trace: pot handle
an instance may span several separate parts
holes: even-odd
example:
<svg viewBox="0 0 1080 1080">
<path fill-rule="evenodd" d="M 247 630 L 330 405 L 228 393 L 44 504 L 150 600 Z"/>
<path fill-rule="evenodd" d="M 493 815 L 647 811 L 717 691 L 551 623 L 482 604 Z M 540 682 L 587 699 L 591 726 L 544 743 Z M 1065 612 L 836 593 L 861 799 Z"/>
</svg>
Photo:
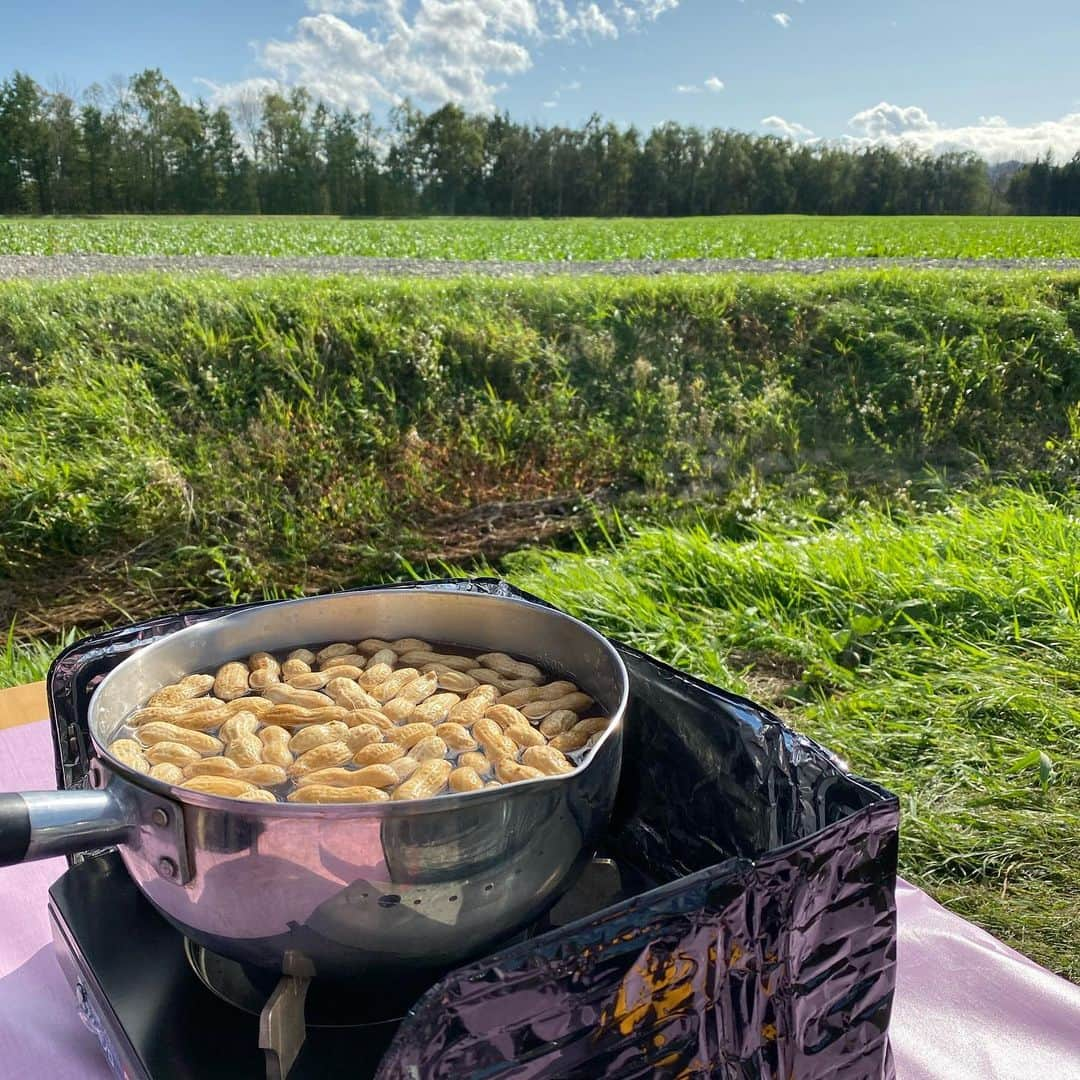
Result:
<svg viewBox="0 0 1080 1080">
<path fill-rule="evenodd" d="M 123 841 L 136 826 L 111 790 L 80 790 L 0 793 L 0 867 L 107 846 Z"/>
</svg>

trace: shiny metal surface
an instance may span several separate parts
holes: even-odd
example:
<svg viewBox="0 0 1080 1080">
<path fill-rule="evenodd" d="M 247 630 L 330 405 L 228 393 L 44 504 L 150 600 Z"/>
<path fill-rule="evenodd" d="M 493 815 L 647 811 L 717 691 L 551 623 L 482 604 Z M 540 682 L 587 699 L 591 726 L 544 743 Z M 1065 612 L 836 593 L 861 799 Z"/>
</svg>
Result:
<svg viewBox="0 0 1080 1080">
<path fill-rule="evenodd" d="M 93 847 L 104 847 L 126 841 L 134 829 L 129 812 L 118 798 L 119 788 L 112 791 L 26 792 L 22 796 L 29 810 L 31 831 L 30 844 L 25 857 L 26 861 L 83 851 Z"/>
<path fill-rule="evenodd" d="M 610 814 L 619 774 L 628 681 L 622 661 L 608 642 L 583 624 L 560 613 L 513 598 L 418 589 L 317 597 L 249 609 L 182 630 L 141 650 L 116 667 L 102 683 L 90 705 L 89 724 L 97 749 L 113 775 L 110 788 L 121 803 L 154 794 L 156 806 L 172 799 L 182 816 L 191 878 L 185 882 L 160 872 L 168 844 L 140 812 L 137 840 L 119 849 L 129 872 L 148 898 L 182 933 L 215 952 L 255 965 L 280 969 L 287 951 L 308 958 L 315 974 L 341 978 L 453 963 L 485 951 L 545 910 L 569 883 Z M 170 787 L 128 769 L 104 751 L 128 713 L 159 687 L 194 671 L 211 670 L 230 658 L 309 643 L 408 636 L 526 656 L 546 669 L 570 676 L 595 698 L 613 722 L 575 772 L 472 793 L 412 802 L 332 806 L 245 803 Z"/>
</svg>

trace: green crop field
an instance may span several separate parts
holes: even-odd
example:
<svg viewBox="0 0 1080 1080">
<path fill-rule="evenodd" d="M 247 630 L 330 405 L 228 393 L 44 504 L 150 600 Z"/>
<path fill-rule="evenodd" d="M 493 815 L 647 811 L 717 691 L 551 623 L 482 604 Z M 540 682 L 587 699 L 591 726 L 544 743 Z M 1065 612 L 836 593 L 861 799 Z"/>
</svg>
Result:
<svg viewBox="0 0 1080 1080">
<path fill-rule="evenodd" d="M 187 606 L 307 592 L 427 572 L 495 570 L 638 646 L 767 704 L 902 796 L 902 872 L 1055 971 L 1080 978 L 1080 628 L 1080 274 L 889 272 L 801 277 L 441 281 L 282 277 L 241 282 L 161 276 L 0 285 L 0 620 L 12 629 L 0 655 L 0 685 L 41 676 L 51 654 L 72 635 Z"/>
<path fill-rule="evenodd" d="M 794 259 L 853 257 L 1012 258 L 1080 258 L 1080 218 L 953 217 L 863 217 L 735 216 L 679 219 L 598 219 L 528 220 L 476 219 L 346 220 L 324 217 L 137 217 L 0 219 L 0 254 L 225 255 L 303 256 L 327 255 L 472 260 L 564 260 L 721 258 Z"/>
</svg>

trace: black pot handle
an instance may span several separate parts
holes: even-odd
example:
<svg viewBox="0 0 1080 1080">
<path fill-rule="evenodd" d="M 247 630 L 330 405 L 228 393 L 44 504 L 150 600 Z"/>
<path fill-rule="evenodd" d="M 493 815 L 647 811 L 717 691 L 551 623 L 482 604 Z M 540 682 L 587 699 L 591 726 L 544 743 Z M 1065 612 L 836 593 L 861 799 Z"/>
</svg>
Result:
<svg viewBox="0 0 1080 1080">
<path fill-rule="evenodd" d="M 20 793 L 0 793 L 0 866 L 15 865 L 25 860 L 30 843 L 32 830 L 29 805 Z"/>
<path fill-rule="evenodd" d="M 48 791 L 0 794 L 0 867 L 107 846 L 126 840 L 135 825 L 111 790 L 76 790 Z"/>
</svg>

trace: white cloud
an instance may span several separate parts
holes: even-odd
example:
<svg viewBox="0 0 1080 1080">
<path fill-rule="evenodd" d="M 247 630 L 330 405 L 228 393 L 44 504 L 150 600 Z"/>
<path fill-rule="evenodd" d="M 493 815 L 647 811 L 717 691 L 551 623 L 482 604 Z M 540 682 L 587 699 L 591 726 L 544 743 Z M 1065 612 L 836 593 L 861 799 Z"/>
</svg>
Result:
<svg viewBox="0 0 1080 1080">
<path fill-rule="evenodd" d="M 979 117 L 974 123 L 949 127 L 931 119 L 925 110 L 917 106 L 900 107 L 886 102 L 880 103 L 854 115 L 847 124 L 855 133 L 843 136 L 843 143 L 854 146 L 884 145 L 889 146 L 909 145 L 922 152 L 972 151 L 992 162 L 1010 160 L 1030 160 L 1052 151 L 1059 160 L 1069 159 L 1080 150 L 1080 112 L 1067 114 L 1058 119 L 1015 125 L 1000 116 Z"/>
<path fill-rule="evenodd" d="M 791 16 L 788 14 L 780 12 L 782 13 L 774 13 L 771 17 L 777 24 L 786 29 L 791 24 Z"/>
<path fill-rule="evenodd" d="M 303 85 L 334 106 L 358 109 L 379 108 L 409 97 L 428 107 L 452 101 L 474 110 L 490 109 L 506 78 L 518 75 L 532 67 L 532 46 L 547 39 L 574 40 L 616 39 L 622 29 L 635 29 L 678 7 L 680 0 L 362 0 L 304 0 L 310 13 L 299 19 L 288 38 L 255 43 L 256 62 L 264 71 L 254 79 L 219 85 L 203 79 L 217 103 L 229 104 L 273 86 Z"/>
<path fill-rule="evenodd" d="M 708 90 L 709 92 L 716 93 L 723 91 L 725 84 L 717 76 L 712 76 L 704 80 L 703 84 L 679 84 L 675 86 L 675 92 L 681 94 L 700 94 Z"/>
<path fill-rule="evenodd" d="M 759 121 L 761 126 L 785 138 L 799 141 L 814 138 L 814 131 L 796 122 L 790 122 L 777 115 L 771 115 Z"/>
<path fill-rule="evenodd" d="M 558 105 L 558 100 L 547 100 L 542 102 L 542 106 L 546 109 L 555 109 Z"/>
</svg>

